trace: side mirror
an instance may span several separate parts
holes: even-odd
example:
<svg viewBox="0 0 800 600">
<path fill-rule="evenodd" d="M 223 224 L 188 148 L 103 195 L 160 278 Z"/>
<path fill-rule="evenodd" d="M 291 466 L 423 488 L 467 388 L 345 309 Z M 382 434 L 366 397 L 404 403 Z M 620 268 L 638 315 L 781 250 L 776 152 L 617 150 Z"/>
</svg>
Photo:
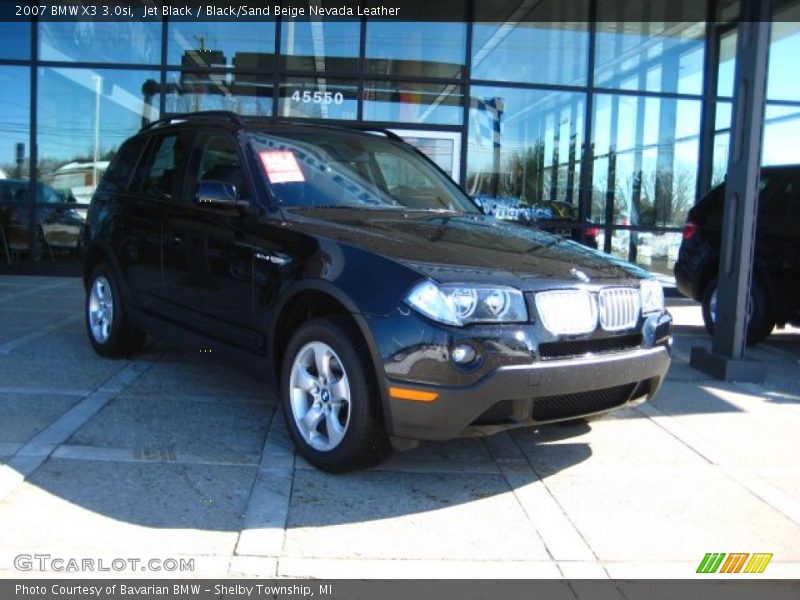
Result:
<svg viewBox="0 0 800 600">
<path fill-rule="evenodd" d="M 237 193 L 236 186 L 227 182 L 209 180 L 199 182 L 196 194 L 196 202 L 201 205 L 219 208 L 244 208 L 249 204 L 248 202 L 237 198 Z"/>
</svg>

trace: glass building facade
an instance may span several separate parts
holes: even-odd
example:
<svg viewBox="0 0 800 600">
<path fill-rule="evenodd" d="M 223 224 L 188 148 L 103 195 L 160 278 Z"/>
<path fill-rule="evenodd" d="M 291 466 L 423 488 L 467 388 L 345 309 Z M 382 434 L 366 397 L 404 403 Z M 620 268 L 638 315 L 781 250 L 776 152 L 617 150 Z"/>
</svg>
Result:
<svg viewBox="0 0 800 600">
<path fill-rule="evenodd" d="M 58 268 L 77 273 L 77 237 L 93 189 L 121 143 L 148 122 L 173 113 L 220 109 L 246 114 L 391 128 L 428 154 L 490 212 L 501 218 L 551 229 L 658 272 L 671 273 L 687 211 L 704 192 L 724 177 L 729 139 L 737 27 L 736 2 L 692 2 L 694 13 L 681 6 L 681 22 L 671 18 L 674 2 L 654 2 L 629 14 L 619 14 L 621 3 L 602 0 L 465 0 L 460 11 L 450 3 L 430 3 L 413 22 L 332 19 L 237 22 L 190 21 L 0 23 L 0 270 L 14 272 Z M 793 58 L 800 54 L 800 2 L 777 3 L 771 43 L 763 164 L 796 163 L 794 141 L 800 137 L 800 80 L 794 74 Z"/>
</svg>

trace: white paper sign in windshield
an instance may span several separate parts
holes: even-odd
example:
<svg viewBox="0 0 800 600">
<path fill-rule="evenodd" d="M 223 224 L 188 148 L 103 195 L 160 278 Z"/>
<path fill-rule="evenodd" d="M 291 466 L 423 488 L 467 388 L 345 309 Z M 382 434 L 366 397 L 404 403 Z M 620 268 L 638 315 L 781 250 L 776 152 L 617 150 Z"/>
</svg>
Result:
<svg viewBox="0 0 800 600">
<path fill-rule="evenodd" d="M 302 171 L 292 151 L 260 151 L 259 156 L 263 165 L 269 181 L 274 184 L 280 183 L 297 182 L 301 182 L 305 181 Z"/>
</svg>

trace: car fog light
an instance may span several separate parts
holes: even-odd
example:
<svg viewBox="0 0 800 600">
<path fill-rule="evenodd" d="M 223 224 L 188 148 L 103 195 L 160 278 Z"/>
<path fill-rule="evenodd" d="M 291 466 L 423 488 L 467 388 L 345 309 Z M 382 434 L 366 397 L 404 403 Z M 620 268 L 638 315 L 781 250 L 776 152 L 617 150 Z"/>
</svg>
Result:
<svg viewBox="0 0 800 600">
<path fill-rule="evenodd" d="M 454 362 L 461 365 L 468 364 L 474 361 L 476 356 L 476 352 L 474 348 L 467 344 L 459 344 L 452 349 L 451 353 L 451 357 Z"/>
</svg>

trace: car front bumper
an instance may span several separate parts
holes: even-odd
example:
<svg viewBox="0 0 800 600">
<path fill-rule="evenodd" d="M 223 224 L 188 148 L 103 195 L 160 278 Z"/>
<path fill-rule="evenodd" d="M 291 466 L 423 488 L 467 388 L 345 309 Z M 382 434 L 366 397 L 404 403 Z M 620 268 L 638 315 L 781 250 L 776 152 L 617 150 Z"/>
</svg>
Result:
<svg viewBox="0 0 800 600">
<path fill-rule="evenodd" d="M 500 367 L 473 385 L 466 387 L 447 387 L 417 386 L 419 390 L 438 392 L 437 399 L 428 403 L 389 398 L 394 436 L 422 440 L 446 440 L 469 432 L 490 433 L 509 428 L 586 416 L 652 397 L 660 387 L 670 363 L 670 349 L 666 344 L 622 353 L 547 361 L 534 364 Z M 410 387 L 405 381 L 403 387 Z"/>
</svg>

